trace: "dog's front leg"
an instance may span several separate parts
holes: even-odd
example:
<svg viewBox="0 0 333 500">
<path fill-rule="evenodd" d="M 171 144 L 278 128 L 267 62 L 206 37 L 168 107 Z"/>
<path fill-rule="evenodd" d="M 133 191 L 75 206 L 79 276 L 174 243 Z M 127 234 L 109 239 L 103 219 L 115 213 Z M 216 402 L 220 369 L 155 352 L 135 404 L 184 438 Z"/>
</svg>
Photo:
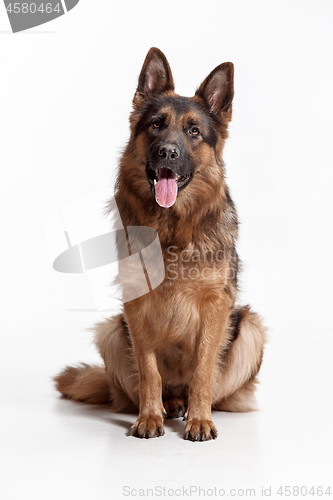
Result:
<svg viewBox="0 0 333 500">
<path fill-rule="evenodd" d="M 195 365 L 192 377 L 189 384 L 187 421 L 185 431 L 184 438 L 193 441 L 204 441 L 217 438 L 217 430 L 211 419 L 212 391 L 212 386 L 214 369 L 216 365 L 218 353 L 221 345 L 224 341 L 229 311 L 229 300 L 227 296 L 223 301 L 216 301 L 214 309 L 211 304 L 205 311 L 204 307 L 201 314 L 201 327 L 197 337 L 196 348 Z"/>
<path fill-rule="evenodd" d="M 139 372 L 139 394 L 140 402 L 139 415 L 137 420 L 130 430 L 130 435 L 142 438 L 147 438 L 156 437 L 164 435 L 163 418 L 162 387 L 162 382 L 157 365 L 156 357 L 154 352 L 146 352 L 139 343 L 134 341 L 134 346 Z"/>
</svg>

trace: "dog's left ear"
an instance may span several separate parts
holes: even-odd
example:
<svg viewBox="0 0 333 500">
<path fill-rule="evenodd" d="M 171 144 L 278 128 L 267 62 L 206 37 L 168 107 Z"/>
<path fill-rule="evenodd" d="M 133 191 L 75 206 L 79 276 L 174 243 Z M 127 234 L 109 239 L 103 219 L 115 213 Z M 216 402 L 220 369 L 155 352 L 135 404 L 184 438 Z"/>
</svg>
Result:
<svg viewBox="0 0 333 500">
<path fill-rule="evenodd" d="M 209 108 L 211 113 L 217 116 L 220 120 L 229 122 L 231 118 L 232 103 L 234 92 L 233 78 L 234 76 L 234 65 L 230 62 L 226 62 L 215 68 L 202 83 L 196 92 L 196 95 L 204 99 Z"/>
<path fill-rule="evenodd" d="M 160 94 L 170 90 L 174 91 L 174 83 L 170 67 L 164 54 L 157 48 L 153 47 L 149 51 L 144 62 L 139 78 L 138 87 L 133 99 L 133 106 L 136 108 L 144 103 L 144 101 L 148 99 L 155 94 Z"/>
</svg>

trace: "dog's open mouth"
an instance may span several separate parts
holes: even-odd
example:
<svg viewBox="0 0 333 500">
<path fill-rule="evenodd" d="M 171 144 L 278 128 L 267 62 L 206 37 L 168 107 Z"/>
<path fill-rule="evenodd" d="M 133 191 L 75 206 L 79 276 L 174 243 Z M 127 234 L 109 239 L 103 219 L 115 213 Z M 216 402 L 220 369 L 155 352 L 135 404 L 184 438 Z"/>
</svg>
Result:
<svg viewBox="0 0 333 500">
<path fill-rule="evenodd" d="M 190 181 L 191 177 L 190 175 L 184 175 L 182 176 L 177 174 L 168 168 L 161 168 L 156 171 L 149 167 L 147 172 L 147 176 L 152 188 L 152 191 L 155 196 L 156 201 L 161 207 L 168 208 L 172 206 L 175 203 L 179 189 L 185 186 Z"/>
</svg>

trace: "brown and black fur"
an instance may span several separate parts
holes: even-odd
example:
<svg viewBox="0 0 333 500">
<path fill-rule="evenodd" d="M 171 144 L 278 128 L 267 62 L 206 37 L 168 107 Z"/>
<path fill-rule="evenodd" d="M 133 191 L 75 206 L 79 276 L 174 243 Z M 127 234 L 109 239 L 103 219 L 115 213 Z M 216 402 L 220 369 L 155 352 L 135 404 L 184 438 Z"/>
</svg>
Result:
<svg viewBox="0 0 333 500">
<path fill-rule="evenodd" d="M 236 305 L 237 289 L 238 258 L 235 246 L 238 233 L 237 214 L 226 185 L 222 154 L 232 110 L 233 88 L 233 63 L 225 63 L 219 66 L 206 78 L 192 98 L 178 96 L 175 92 L 170 67 L 163 53 L 153 47 L 146 56 L 133 102 L 134 109 L 130 117 L 131 136 L 120 163 L 117 183 L 116 200 L 123 226 L 149 226 L 157 231 L 163 252 L 166 274 L 163 283 L 149 293 L 124 304 L 123 313 L 97 325 L 95 341 L 104 362 L 102 367 L 81 366 L 68 368 L 55 378 L 58 390 L 66 396 L 75 400 L 96 403 L 110 402 L 115 412 L 139 409 L 139 416 L 130 431 L 131 435 L 147 438 L 164 435 L 163 418 L 185 416 L 185 440 L 202 441 L 217 437 L 217 431 L 211 419 L 211 410 L 248 411 L 255 408 L 254 396 L 256 379 L 261 363 L 266 332 L 259 316 L 248 308 Z M 169 209 L 159 206 L 155 200 L 153 178 L 159 168 L 169 168 L 187 181 L 179 189 L 176 201 Z M 184 274 L 194 271 L 196 279 L 184 278 Z"/>
</svg>

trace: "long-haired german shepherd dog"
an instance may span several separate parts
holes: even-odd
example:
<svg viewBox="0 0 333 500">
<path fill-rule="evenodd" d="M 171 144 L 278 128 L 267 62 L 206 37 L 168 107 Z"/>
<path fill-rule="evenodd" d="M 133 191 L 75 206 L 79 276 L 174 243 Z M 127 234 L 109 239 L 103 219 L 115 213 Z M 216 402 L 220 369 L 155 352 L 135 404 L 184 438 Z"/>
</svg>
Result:
<svg viewBox="0 0 333 500">
<path fill-rule="evenodd" d="M 104 361 L 104 367 L 84 365 L 68 367 L 55 378 L 57 389 L 68 398 L 93 403 L 110 403 L 115 412 L 139 410 L 138 418 L 130 430 L 130 435 L 146 438 L 164 435 L 163 418 L 183 416 L 186 421 L 184 438 L 193 441 L 204 441 L 217 437 L 217 430 L 211 419 L 211 410 L 245 412 L 254 409 L 255 379 L 261 365 L 266 332 L 259 316 L 248 308 L 236 305 L 239 262 L 235 247 L 238 231 L 237 213 L 226 184 L 222 153 L 232 112 L 233 88 L 233 64 L 229 62 L 217 66 L 202 83 L 192 98 L 182 97 L 175 93 L 172 74 L 166 58 L 159 49 L 151 48 L 145 60 L 133 101 L 134 109 L 130 117 L 131 137 L 120 162 L 115 197 L 123 226 L 149 226 L 158 232 L 165 263 L 165 280 L 149 293 L 123 304 L 123 313 L 96 326 L 96 344 Z"/>
</svg>

